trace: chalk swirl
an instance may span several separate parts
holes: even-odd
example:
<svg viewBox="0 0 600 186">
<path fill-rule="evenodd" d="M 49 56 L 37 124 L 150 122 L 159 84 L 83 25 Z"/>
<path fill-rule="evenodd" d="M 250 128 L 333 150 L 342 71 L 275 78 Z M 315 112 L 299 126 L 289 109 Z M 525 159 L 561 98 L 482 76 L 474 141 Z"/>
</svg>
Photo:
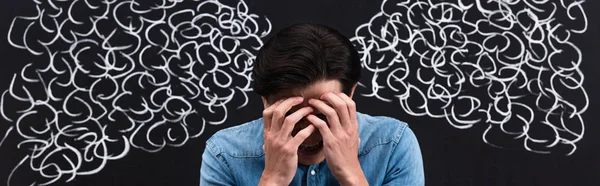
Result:
<svg viewBox="0 0 600 186">
<path fill-rule="evenodd" d="M 506 140 L 492 141 L 500 134 L 519 141 L 526 150 L 537 153 L 549 153 L 561 146 L 566 146 L 568 156 L 576 152 L 576 143 L 583 138 L 585 126 L 581 115 L 589 107 L 589 98 L 583 86 L 584 75 L 581 71 L 582 52 L 570 39 L 586 31 L 588 22 L 582 5 L 584 1 L 513 0 L 499 1 L 474 1 L 460 0 L 453 2 L 446 2 L 418 0 L 385 0 L 381 6 L 381 10 L 368 21 L 357 28 L 352 41 L 358 49 L 369 79 L 360 83 L 368 92 L 362 95 L 387 102 L 398 102 L 402 111 L 411 115 L 444 119 L 452 126 L 461 129 L 467 129 L 477 125 L 488 125 L 482 136 L 484 142 L 496 147 L 504 147 Z"/>
<path fill-rule="evenodd" d="M 3 140 L 12 132 L 23 139 L 17 146 L 21 149 L 28 149 L 29 153 L 11 173 L 8 180 L 19 167 L 23 165 L 40 174 L 42 178 L 37 184 L 43 185 L 72 181 L 77 175 L 89 175 L 97 173 L 111 160 L 123 158 L 133 148 L 155 153 L 168 146 L 178 147 L 201 135 L 207 125 L 220 125 L 227 119 L 231 110 L 243 107 L 248 103 L 247 93 L 252 91 L 250 74 L 257 50 L 263 45 L 262 38 L 271 32 L 271 23 L 267 18 L 251 13 L 244 1 L 225 3 L 215 0 L 190 1 L 172 0 L 139 1 L 133 0 L 118 1 L 114 0 L 97 1 L 83 0 L 68 1 L 60 0 L 40 1 L 34 0 L 38 12 L 33 16 L 18 16 L 12 20 L 7 38 L 11 46 L 27 51 L 35 59 L 12 77 L 10 86 L 1 96 L 0 112 L 3 118 L 13 124 L 5 134 Z"/>
</svg>

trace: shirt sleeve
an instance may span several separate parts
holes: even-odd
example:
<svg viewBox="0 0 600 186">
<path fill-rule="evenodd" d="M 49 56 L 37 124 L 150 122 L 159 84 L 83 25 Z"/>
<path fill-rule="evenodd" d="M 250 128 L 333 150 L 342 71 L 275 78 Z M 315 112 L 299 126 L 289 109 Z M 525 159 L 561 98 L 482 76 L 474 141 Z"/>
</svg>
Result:
<svg viewBox="0 0 600 186">
<path fill-rule="evenodd" d="M 392 153 L 388 167 L 389 167 L 384 180 L 383 185 L 390 186 L 394 185 L 411 186 L 425 186 L 423 162 L 420 147 L 417 138 L 411 129 L 406 125 L 399 128 L 399 132 L 400 137 Z"/>
<path fill-rule="evenodd" d="M 220 152 L 214 152 L 214 146 L 208 142 L 202 156 L 202 162 L 200 170 L 200 186 L 231 186 L 235 185 L 233 177 L 230 168 Z"/>
</svg>

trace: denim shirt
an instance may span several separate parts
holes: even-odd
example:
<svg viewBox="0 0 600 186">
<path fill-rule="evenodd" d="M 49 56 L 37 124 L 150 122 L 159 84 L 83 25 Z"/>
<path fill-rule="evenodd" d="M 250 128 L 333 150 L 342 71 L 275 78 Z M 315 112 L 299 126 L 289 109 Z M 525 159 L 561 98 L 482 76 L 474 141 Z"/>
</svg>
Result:
<svg viewBox="0 0 600 186">
<path fill-rule="evenodd" d="M 358 154 L 358 158 L 369 185 L 418 186 L 424 185 L 424 171 L 420 148 L 416 137 L 407 124 L 393 118 L 382 116 L 372 116 L 356 112 L 359 126 L 359 137 L 361 141 Z M 224 129 L 216 133 L 206 141 L 206 147 L 202 156 L 202 164 L 200 170 L 200 186 L 219 185 L 258 185 L 265 165 L 264 153 L 262 149 L 263 142 L 263 120 L 260 118 L 241 125 Z M 290 184 L 295 186 L 308 185 L 340 185 L 331 173 L 325 160 L 317 164 L 308 166 L 298 164 L 295 176 Z"/>
</svg>

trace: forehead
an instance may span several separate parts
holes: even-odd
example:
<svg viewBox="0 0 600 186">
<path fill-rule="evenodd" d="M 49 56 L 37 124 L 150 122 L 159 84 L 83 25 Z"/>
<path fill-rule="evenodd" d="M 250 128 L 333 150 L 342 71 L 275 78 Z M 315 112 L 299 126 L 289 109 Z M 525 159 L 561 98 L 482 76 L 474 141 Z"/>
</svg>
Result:
<svg viewBox="0 0 600 186">
<path fill-rule="evenodd" d="M 323 94 L 328 92 L 332 92 L 337 93 L 342 92 L 342 88 L 341 84 L 339 80 L 322 80 L 313 83 L 305 87 L 294 89 L 289 89 L 283 90 L 277 93 L 270 96 L 269 98 L 269 102 L 274 102 L 278 100 L 283 99 L 290 97 L 300 96 L 305 98 L 305 99 L 309 98 L 313 98 L 317 99 Z"/>
</svg>

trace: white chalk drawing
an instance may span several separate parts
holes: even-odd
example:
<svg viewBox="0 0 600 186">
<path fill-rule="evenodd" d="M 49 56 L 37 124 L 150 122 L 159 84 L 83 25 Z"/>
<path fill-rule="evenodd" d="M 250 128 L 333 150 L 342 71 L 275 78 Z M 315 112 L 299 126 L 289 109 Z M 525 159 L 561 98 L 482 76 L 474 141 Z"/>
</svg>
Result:
<svg viewBox="0 0 600 186">
<path fill-rule="evenodd" d="M 564 149 L 561 154 L 572 155 L 576 150 L 576 144 L 583 138 L 585 126 L 581 115 L 588 108 L 589 98 L 583 86 L 584 76 L 579 66 L 582 61 L 582 54 L 579 48 L 571 41 L 572 37 L 585 32 L 589 24 L 582 6 L 583 0 L 563 0 L 557 1 L 537 0 L 460 0 L 449 2 L 426 0 L 385 0 L 381 6 L 381 11 L 372 17 L 369 22 L 361 25 L 356 29 L 352 41 L 358 49 L 363 61 L 362 66 L 369 72 L 370 82 L 360 82 L 369 91 L 362 95 L 388 102 L 398 101 L 402 110 L 411 115 L 445 119 L 452 126 L 462 130 L 483 124 L 486 128 L 482 136 L 484 143 L 504 149 L 504 141 L 495 143 L 490 136 L 499 134 L 522 145 L 526 150 L 537 153 L 551 153 Z"/>
<path fill-rule="evenodd" d="M 36 16 L 20 16 L 13 19 L 7 38 L 11 46 L 29 52 L 34 59 L 12 77 L 10 85 L 1 95 L 0 110 L 3 119 L 12 124 L 1 138 L 0 148 L 9 135 L 23 139 L 16 147 L 29 152 L 10 173 L 6 184 L 10 185 L 11 177 L 23 168 L 39 173 L 41 179 L 32 179 L 36 185 L 58 184 L 73 181 L 77 176 L 97 174 L 110 161 L 125 157 L 132 148 L 155 153 L 168 146 L 178 147 L 203 134 L 206 125 L 219 125 L 226 121 L 230 110 L 246 106 L 251 82 L 250 74 L 257 50 L 263 45 L 262 39 L 271 32 L 271 23 L 267 18 L 251 13 L 244 1 L 236 1 L 232 4 L 214 0 L 166 0 L 144 1 L 34 0 L 37 11 Z M 496 0 L 437 2 L 430 0 L 385 0 L 381 6 L 381 11 L 368 22 L 358 27 L 352 40 L 360 54 L 367 81 L 360 82 L 369 92 L 361 95 L 387 102 L 397 101 L 403 111 L 414 116 L 424 116 L 443 119 L 456 128 L 466 129 L 479 125 L 487 126 L 482 136 L 484 142 L 496 147 L 503 147 L 502 143 L 494 143 L 489 136 L 499 133 L 521 141 L 525 149 L 537 153 L 550 153 L 559 146 L 569 146 L 568 156 L 576 151 L 576 143 L 582 139 L 585 127 L 581 115 L 588 108 L 589 100 L 583 85 L 584 76 L 579 68 L 583 55 L 570 37 L 586 32 L 588 24 L 581 0 Z"/>
<path fill-rule="evenodd" d="M 15 135 L 23 139 L 18 145 L 18 149 L 27 149 L 29 153 L 21 160 L 8 177 L 6 185 L 10 185 L 11 177 L 21 169 L 33 170 L 41 175 L 40 179 L 32 179 L 36 185 L 58 184 L 72 181 L 78 176 L 98 173 L 109 161 L 123 158 L 133 148 L 155 153 L 167 146 L 182 146 L 190 139 L 202 135 L 206 125 L 218 125 L 223 123 L 228 116 L 229 110 L 244 107 L 248 100 L 247 92 L 252 91 L 250 74 L 256 52 L 263 44 L 261 39 L 271 33 L 271 22 L 266 18 L 250 13 L 244 1 L 236 1 L 232 4 L 213 0 L 184 1 L 180 0 L 160 0 L 150 1 L 128 0 L 123 1 L 111 0 L 96 1 L 82 0 L 50 0 L 46 1 L 34 0 L 38 12 L 33 16 L 21 16 L 13 18 L 7 38 L 11 46 L 28 51 L 35 59 L 13 76 L 9 88 L 2 93 L 0 107 L 2 118 L 12 123 L 0 141 L 0 147 L 8 136 Z"/>
</svg>

